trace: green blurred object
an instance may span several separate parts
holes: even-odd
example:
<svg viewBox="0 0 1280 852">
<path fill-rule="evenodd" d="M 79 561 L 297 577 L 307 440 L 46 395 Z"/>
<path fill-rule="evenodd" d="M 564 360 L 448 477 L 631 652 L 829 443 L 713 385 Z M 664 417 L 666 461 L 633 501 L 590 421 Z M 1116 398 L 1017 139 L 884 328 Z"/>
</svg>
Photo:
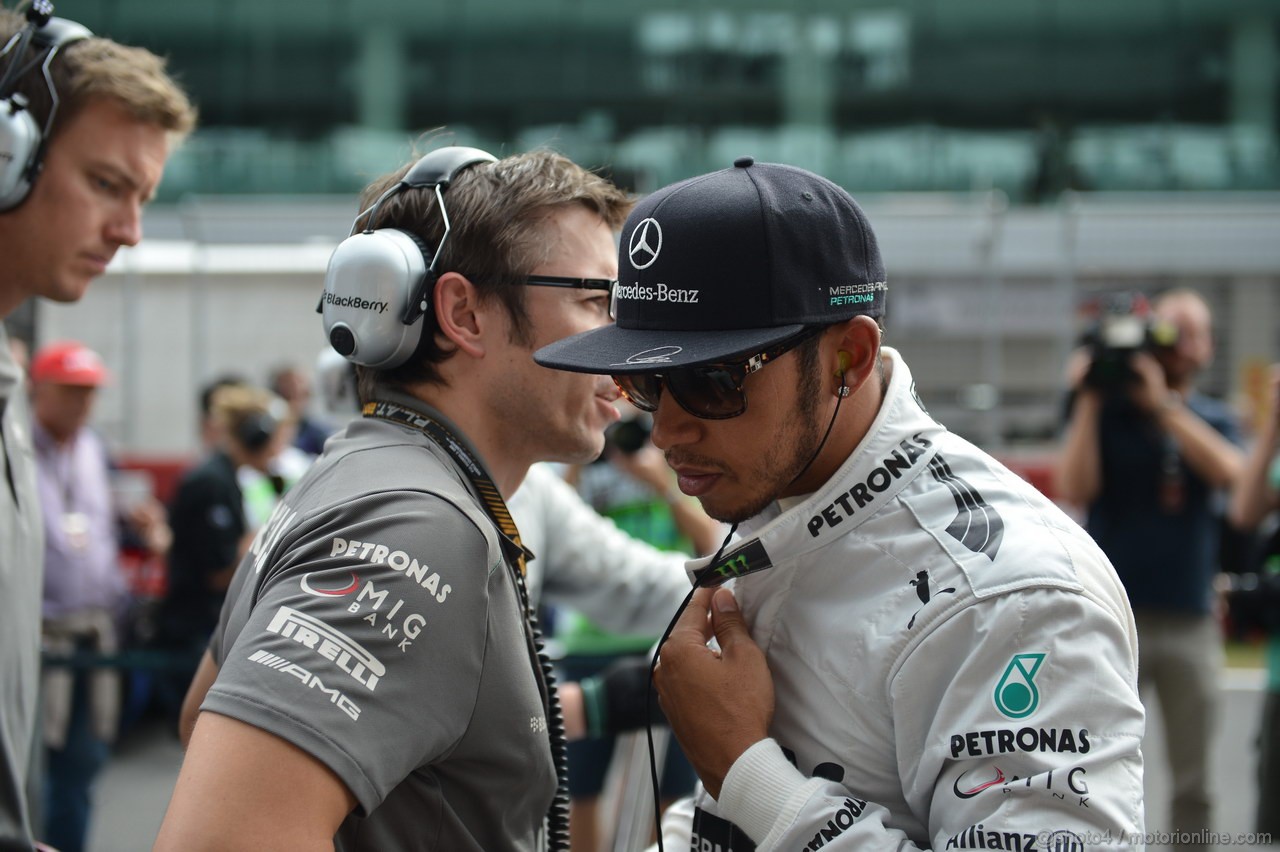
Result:
<svg viewBox="0 0 1280 852">
<path fill-rule="evenodd" d="M 189 193 L 345 193 L 405 159 L 412 139 L 437 127 L 456 131 L 455 142 L 505 153 L 546 144 L 583 163 L 609 167 L 619 182 L 641 192 L 725 165 L 742 153 L 810 168 L 856 192 L 1001 190 L 1015 202 L 1048 203 L 1065 190 L 1247 190 L 1280 188 L 1277 146 L 1277 21 L 1280 5 L 1268 0 L 1190 0 L 1118 3 L 1074 0 L 810 0 L 757 0 L 717 6 L 620 0 L 603 4 L 554 0 L 391 0 L 373 5 L 355 0 L 231 0 L 193 5 L 152 0 L 78 4 L 74 15 L 91 29 L 164 54 L 201 108 L 201 128 L 175 158 L 160 195 L 168 201 Z"/>
<path fill-rule="evenodd" d="M 1267 669 L 1267 653 L 1268 639 L 1260 638 L 1249 641 L 1230 641 L 1225 644 L 1226 665 L 1230 668 L 1245 669 Z"/>
</svg>

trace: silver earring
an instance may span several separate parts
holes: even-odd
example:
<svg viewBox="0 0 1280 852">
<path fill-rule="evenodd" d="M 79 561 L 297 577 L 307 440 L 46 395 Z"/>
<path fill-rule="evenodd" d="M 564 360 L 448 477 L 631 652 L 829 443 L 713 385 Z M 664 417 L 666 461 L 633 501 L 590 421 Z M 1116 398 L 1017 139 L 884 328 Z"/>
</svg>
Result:
<svg viewBox="0 0 1280 852">
<path fill-rule="evenodd" d="M 851 393 L 851 389 L 846 385 L 842 385 L 837 391 L 837 396 L 843 399 L 848 397 Z"/>
</svg>

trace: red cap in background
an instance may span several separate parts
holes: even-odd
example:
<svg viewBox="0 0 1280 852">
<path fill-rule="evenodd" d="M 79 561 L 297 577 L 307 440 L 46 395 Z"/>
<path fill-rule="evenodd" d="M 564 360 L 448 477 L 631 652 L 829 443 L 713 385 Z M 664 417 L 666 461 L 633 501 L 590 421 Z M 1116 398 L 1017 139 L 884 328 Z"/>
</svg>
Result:
<svg viewBox="0 0 1280 852">
<path fill-rule="evenodd" d="M 32 380 L 79 386 L 100 386 L 108 380 L 109 374 L 99 355 L 84 345 L 73 341 L 63 341 L 49 344 L 41 348 L 32 359 L 30 371 Z"/>
</svg>

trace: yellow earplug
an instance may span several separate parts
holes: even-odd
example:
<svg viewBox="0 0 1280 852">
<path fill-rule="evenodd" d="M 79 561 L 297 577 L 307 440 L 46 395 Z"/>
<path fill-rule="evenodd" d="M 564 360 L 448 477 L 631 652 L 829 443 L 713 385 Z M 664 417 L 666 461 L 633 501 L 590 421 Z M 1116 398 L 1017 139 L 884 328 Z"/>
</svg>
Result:
<svg viewBox="0 0 1280 852">
<path fill-rule="evenodd" d="M 836 377 L 841 377 L 850 367 L 852 360 L 851 354 L 847 351 L 841 350 L 838 354 L 838 369 L 836 373 Z"/>
</svg>

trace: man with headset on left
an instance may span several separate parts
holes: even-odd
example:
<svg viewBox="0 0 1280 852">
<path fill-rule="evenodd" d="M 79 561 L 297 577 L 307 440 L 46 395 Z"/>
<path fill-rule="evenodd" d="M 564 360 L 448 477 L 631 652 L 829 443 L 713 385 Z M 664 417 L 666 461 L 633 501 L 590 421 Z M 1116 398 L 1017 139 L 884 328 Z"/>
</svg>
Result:
<svg viewBox="0 0 1280 852">
<path fill-rule="evenodd" d="M 166 71 L 164 61 L 148 51 L 94 36 L 82 25 L 53 16 L 48 0 L 34 0 L 24 15 L 0 8 L 0 258 L 0 317 L 6 317 L 33 295 L 61 302 L 77 302 L 122 245 L 134 245 L 141 239 L 141 208 L 154 194 L 171 147 L 195 125 L 195 109 Z M 25 790 L 34 733 L 39 661 L 42 537 L 22 371 L 12 358 L 6 334 L 0 327 L 0 447 L 5 475 L 0 481 L 0 850 L 33 848 Z"/>
</svg>

